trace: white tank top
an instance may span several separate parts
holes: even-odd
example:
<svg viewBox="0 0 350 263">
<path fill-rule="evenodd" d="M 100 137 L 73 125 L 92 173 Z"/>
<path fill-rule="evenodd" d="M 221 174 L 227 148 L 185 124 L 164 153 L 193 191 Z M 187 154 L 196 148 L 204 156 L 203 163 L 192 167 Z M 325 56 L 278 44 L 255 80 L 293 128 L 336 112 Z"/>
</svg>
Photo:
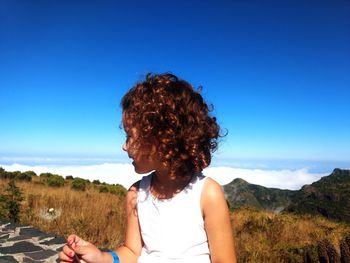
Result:
<svg viewBox="0 0 350 263">
<path fill-rule="evenodd" d="M 157 199 L 151 194 L 150 189 L 152 174 L 142 177 L 139 188 L 137 202 L 137 208 L 141 234 L 144 244 L 141 255 L 138 259 L 138 263 L 210 263 L 209 247 L 200 205 L 200 199 L 203 186 L 206 178 L 201 174 L 195 176 L 187 186 L 180 192 L 170 199 Z"/>
</svg>

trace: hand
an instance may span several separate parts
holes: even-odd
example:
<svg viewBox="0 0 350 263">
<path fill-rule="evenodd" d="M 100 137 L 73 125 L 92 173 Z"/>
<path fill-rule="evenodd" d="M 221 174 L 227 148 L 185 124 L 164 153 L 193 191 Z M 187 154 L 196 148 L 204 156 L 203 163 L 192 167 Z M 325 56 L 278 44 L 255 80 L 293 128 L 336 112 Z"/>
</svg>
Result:
<svg viewBox="0 0 350 263">
<path fill-rule="evenodd" d="M 84 263 L 101 262 L 103 257 L 102 253 L 97 247 L 75 235 L 72 235 L 67 238 L 67 243 L 68 244 L 63 247 L 63 251 L 59 253 L 59 258 L 61 262 L 73 262 L 75 258 L 76 260 L 79 259 L 78 263 Z"/>
</svg>

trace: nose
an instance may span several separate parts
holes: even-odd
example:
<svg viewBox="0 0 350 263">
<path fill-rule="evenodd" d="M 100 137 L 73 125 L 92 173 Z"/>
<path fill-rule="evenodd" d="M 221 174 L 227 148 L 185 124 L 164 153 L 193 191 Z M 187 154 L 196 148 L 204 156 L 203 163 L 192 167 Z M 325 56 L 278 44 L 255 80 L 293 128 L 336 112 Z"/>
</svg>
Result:
<svg viewBox="0 0 350 263">
<path fill-rule="evenodd" d="M 126 151 L 128 150 L 126 141 L 122 146 L 122 148 L 125 152 Z"/>
</svg>

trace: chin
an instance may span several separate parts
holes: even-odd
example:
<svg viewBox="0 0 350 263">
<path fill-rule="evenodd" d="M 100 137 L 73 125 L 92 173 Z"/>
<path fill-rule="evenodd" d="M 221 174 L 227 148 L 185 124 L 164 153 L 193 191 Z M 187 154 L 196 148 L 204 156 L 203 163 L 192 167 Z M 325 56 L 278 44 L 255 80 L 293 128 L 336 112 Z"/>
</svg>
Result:
<svg viewBox="0 0 350 263">
<path fill-rule="evenodd" d="M 134 171 L 138 174 L 144 174 L 145 172 L 141 169 L 138 167 L 133 163 L 134 169 Z"/>
<path fill-rule="evenodd" d="M 149 169 L 146 170 L 140 169 L 135 166 L 134 165 L 134 169 L 137 174 L 147 174 L 153 171 L 154 170 L 147 170 Z"/>
<path fill-rule="evenodd" d="M 138 174 L 147 174 L 151 172 L 152 171 L 147 171 L 139 170 L 135 169 L 135 172 Z"/>
</svg>

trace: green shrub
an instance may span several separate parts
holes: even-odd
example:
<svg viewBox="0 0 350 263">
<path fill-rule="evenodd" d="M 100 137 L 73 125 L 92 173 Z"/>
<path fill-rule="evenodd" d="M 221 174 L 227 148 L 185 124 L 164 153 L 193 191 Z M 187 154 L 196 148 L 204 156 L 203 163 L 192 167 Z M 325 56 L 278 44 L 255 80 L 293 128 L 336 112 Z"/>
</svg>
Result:
<svg viewBox="0 0 350 263">
<path fill-rule="evenodd" d="M 66 176 L 66 180 L 73 180 L 75 178 L 71 175 L 67 175 L 69 176 Z"/>
<path fill-rule="evenodd" d="M 11 220 L 15 222 L 19 222 L 20 218 L 19 216 L 20 212 L 20 203 L 23 199 L 21 189 L 15 185 L 15 181 L 13 178 L 8 184 L 7 189 L 6 187 L 5 192 L 8 194 L 0 195 L 0 215 Z"/>
<path fill-rule="evenodd" d="M 19 171 L 17 171 L 11 172 L 7 171 L 4 170 L 0 172 L 0 178 L 5 179 L 16 179 L 14 178 L 20 174 L 22 173 Z"/>
<path fill-rule="evenodd" d="M 46 178 L 51 177 L 54 175 L 51 173 L 42 173 L 38 176 Z"/>
<path fill-rule="evenodd" d="M 5 205 L 6 198 L 5 195 L 0 194 L 0 218 L 6 218 L 7 214 L 6 210 Z"/>
<path fill-rule="evenodd" d="M 127 191 L 123 186 L 119 184 L 111 185 L 104 185 L 104 184 L 99 187 L 99 191 L 100 193 L 104 193 L 108 192 L 112 194 L 114 194 L 120 196 L 126 196 Z"/>
<path fill-rule="evenodd" d="M 0 178 L 5 179 L 7 174 L 6 170 L 2 167 L 0 167 Z"/>
<path fill-rule="evenodd" d="M 31 171 L 27 171 L 22 173 L 23 172 L 17 171 L 10 172 L 5 170 L 4 168 L 0 167 L 0 179 L 13 179 L 20 180 L 31 181 L 33 176 L 37 176 L 35 172 Z"/>
<path fill-rule="evenodd" d="M 116 195 L 121 196 L 126 196 L 127 191 L 122 185 L 118 184 L 114 185 L 110 185 L 109 188 L 109 192 Z"/>
<path fill-rule="evenodd" d="M 88 181 L 84 179 L 80 178 L 74 178 L 72 183 L 71 188 L 76 190 L 85 191 L 86 189 L 86 188 Z"/>
<path fill-rule="evenodd" d="M 59 187 L 64 186 L 64 182 L 65 182 L 64 178 L 62 176 L 50 173 L 41 173 L 40 176 L 47 185 L 53 187 Z"/>
<path fill-rule="evenodd" d="M 101 184 L 99 180 L 93 180 L 93 182 L 91 183 L 98 185 L 100 185 Z"/>
<path fill-rule="evenodd" d="M 27 181 L 31 181 L 33 176 L 37 176 L 35 172 L 31 171 L 27 171 L 22 173 L 21 173 L 16 176 L 16 179 L 19 180 Z"/>
<path fill-rule="evenodd" d="M 108 186 L 104 185 L 101 185 L 99 188 L 99 192 L 102 193 L 104 193 L 109 192 Z"/>
<path fill-rule="evenodd" d="M 45 181 L 48 186 L 55 187 L 59 187 L 64 186 L 65 181 L 63 177 L 58 175 L 51 174 L 49 177 L 46 177 Z"/>
</svg>

